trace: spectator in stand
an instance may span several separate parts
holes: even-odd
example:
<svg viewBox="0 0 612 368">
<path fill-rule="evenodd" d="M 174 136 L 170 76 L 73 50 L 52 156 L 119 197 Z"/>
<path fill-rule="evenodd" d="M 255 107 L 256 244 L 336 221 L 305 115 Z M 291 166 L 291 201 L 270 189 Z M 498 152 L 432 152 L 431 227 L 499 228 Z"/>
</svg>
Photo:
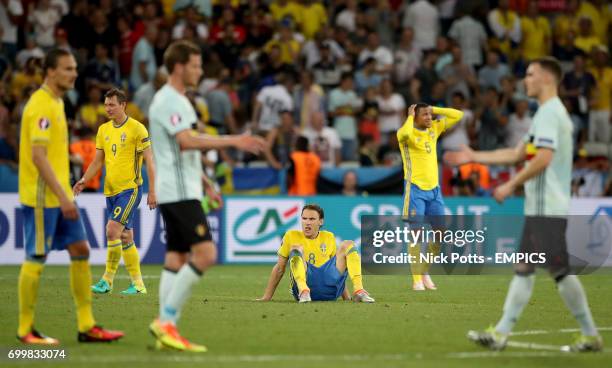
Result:
<svg viewBox="0 0 612 368">
<path fill-rule="evenodd" d="M 341 156 L 343 161 L 352 161 L 356 159 L 357 143 L 357 122 L 356 117 L 358 112 L 362 105 L 362 101 L 353 89 L 353 78 L 351 73 L 346 73 L 342 75 L 340 86 L 332 90 L 329 95 L 328 106 L 329 114 L 333 119 L 333 125 L 337 132 L 342 142 L 342 152 Z"/>
<path fill-rule="evenodd" d="M 362 135 L 360 141 L 359 160 L 360 166 L 365 167 L 370 167 L 378 165 L 378 156 L 377 158 L 378 150 L 378 146 L 371 135 Z"/>
<path fill-rule="evenodd" d="M 214 44 L 213 48 L 218 54 L 221 60 L 226 67 L 233 70 L 239 58 L 243 46 L 239 42 L 239 35 L 235 30 L 235 26 L 232 24 L 225 24 L 222 33 L 221 31 L 222 38 Z"/>
<path fill-rule="evenodd" d="M 461 49 L 458 45 L 453 45 L 451 49 L 453 57 L 453 61 L 444 67 L 440 74 L 440 78 L 444 80 L 448 87 L 447 94 L 447 101 L 450 102 L 452 94 L 457 91 L 462 93 L 467 99 L 471 99 L 471 89 L 477 94 L 478 92 L 478 81 L 475 75 L 474 69 L 469 65 L 464 63 L 463 61 Z"/>
<path fill-rule="evenodd" d="M 358 6 L 358 0 L 347 0 L 344 9 L 336 15 L 335 22 L 336 26 L 341 27 L 352 33 L 356 32 L 356 21 L 357 15 L 359 11 Z"/>
<path fill-rule="evenodd" d="M 612 142 L 611 123 L 612 73 L 612 67 L 609 66 L 608 61 L 609 52 L 606 46 L 598 46 L 594 49 L 593 56 L 594 67 L 590 69 L 590 73 L 594 76 L 597 86 L 595 90 L 595 96 L 589 116 L 589 128 L 588 137 L 589 141 L 596 141 L 606 143 Z"/>
<path fill-rule="evenodd" d="M 328 21 L 326 9 L 320 2 L 312 0 L 302 0 L 302 6 L 300 11 L 302 16 L 301 29 L 302 33 L 306 39 L 311 39 L 326 25 Z"/>
<path fill-rule="evenodd" d="M 403 28 L 400 39 L 394 54 L 394 71 L 393 69 L 394 82 L 398 88 L 398 89 L 407 91 L 410 82 L 420 66 L 423 56 L 421 50 L 413 45 L 414 32 L 411 27 Z"/>
<path fill-rule="evenodd" d="M 142 85 L 153 79 L 157 66 L 154 48 L 158 35 L 158 29 L 150 25 L 146 30 L 145 34 L 137 43 L 134 49 L 132 60 L 132 64 L 130 78 L 130 86 L 132 90 L 137 90 Z"/>
<path fill-rule="evenodd" d="M 506 135 L 505 146 L 511 148 L 516 147 L 520 141 L 524 138 L 532 124 L 532 119 L 529 113 L 529 102 L 526 98 L 515 101 L 515 113 L 510 114 L 506 128 L 507 132 Z"/>
<path fill-rule="evenodd" d="M 519 15 L 509 8 L 509 0 L 500 0 L 497 8 L 492 9 L 489 13 L 487 18 L 490 28 L 494 34 L 493 47 L 497 48 L 510 59 L 509 62 L 513 61 L 512 50 L 520 43 L 522 34 Z"/>
<path fill-rule="evenodd" d="M 293 96 L 295 109 L 294 110 L 294 115 L 301 130 L 311 128 L 312 120 L 315 114 L 324 112 L 325 98 L 325 94 L 321 86 L 314 83 L 314 78 L 311 72 L 306 70 L 301 73 L 300 80 L 300 84 L 294 89 Z"/>
<path fill-rule="evenodd" d="M 379 36 L 381 44 L 389 48 L 394 46 L 396 39 L 396 32 L 395 28 L 397 17 L 391 8 L 388 0 L 375 0 L 373 5 L 368 8 L 365 12 L 365 22 L 368 28 L 374 31 Z"/>
<path fill-rule="evenodd" d="M 24 15 L 24 11 L 21 0 L 4 0 L 0 2 L 0 20 L 2 47 L 1 53 L 10 61 L 14 60 L 17 52 L 18 32 L 18 28 L 20 17 Z"/>
<path fill-rule="evenodd" d="M 361 115 L 358 127 L 358 136 L 371 136 L 377 145 L 380 144 L 381 136 L 378 120 L 379 114 L 379 107 L 377 99 L 378 96 L 376 88 L 369 88 L 365 94 Z"/>
<path fill-rule="evenodd" d="M 300 54 L 301 44 L 294 36 L 291 23 L 288 21 L 283 21 L 279 26 L 277 35 L 265 44 L 264 49 L 268 53 L 276 45 L 280 51 L 280 58 L 282 62 L 291 65 L 297 63 Z"/>
<path fill-rule="evenodd" d="M 166 83 L 167 79 L 167 73 L 163 69 L 158 69 L 153 80 L 144 84 L 135 92 L 133 100 L 134 102 L 143 113 L 148 122 L 148 115 L 149 107 L 152 101 L 154 94 Z M 143 124 L 147 125 L 146 122 L 142 122 Z"/>
<path fill-rule="evenodd" d="M 291 164 L 288 175 L 289 181 L 289 195 L 303 196 L 316 195 L 317 192 L 316 185 L 319 175 L 321 164 L 319 157 L 308 149 L 308 138 L 301 136 L 296 139 L 295 150 L 291 155 Z"/>
<path fill-rule="evenodd" d="M 398 141 L 397 139 L 397 135 L 391 135 L 387 144 L 380 146 L 378 154 L 378 160 L 382 165 L 387 166 L 398 166 L 402 165 L 402 159 Z"/>
<path fill-rule="evenodd" d="M 441 140 L 441 147 L 443 151 L 451 150 L 452 151 L 459 150 L 463 145 L 468 146 L 470 145 L 470 132 L 473 128 L 474 113 L 469 109 L 464 95 L 460 92 L 456 92 L 452 95 L 451 104 L 452 108 L 463 111 L 463 118 L 449 130 L 446 131 Z"/>
<path fill-rule="evenodd" d="M 209 42 L 216 44 L 226 38 L 231 38 L 238 44 L 242 44 L 246 39 L 246 28 L 241 24 L 237 24 L 236 17 L 234 10 L 229 7 L 223 9 L 220 19 L 211 27 Z"/>
<path fill-rule="evenodd" d="M 314 112 L 312 118 L 312 126 L 304 130 L 302 133 L 309 141 L 312 151 L 320 157 L 322 167 L 334 167 L 339 165 L 341 161 L 341 150 L 342 144 L 337 132 L 331 127 L 325 126 L 325 118 L 323 112 Z"/>
<path fill-rule="evenodd" d="M 128 78 L 131 72 L 132 57 L 135 46 L 138 41 L 140 36 L 131 27 L 129 18 L 126 16 L 119 16 L 117 19 L 117 29 L 119 33 L 120 41 L 118 49 L 118 60 L 121 77 L 124 79 Z"/>
<path fill-rule="evenodd" d="M 26 61 L 25 65 L 22 71 L 17 71 L 13 76 L 10 83 L 11 96 L 17 101 L 22 94 L 25 87 L 30 86 L 39 87 L 43 82 L 41 67 L 42 60 L 38 58 L 32 57 Z"/>
<path fill-rule="evenodd" d="M 119 69 L 113 60 L 109 59 L 109 51 L 104 43 L 95 44 L 95 58 L 90 60 L 85 67 L 85 70 L 83 74 L 86 81 L 86 86 L 94 84 L 104 91 L 110 90 L 112 88 L 120 85 L 120 76 Z"/>
<path fill-rule="evenodd" d="M 570 33 L 574 33 L 577 31 L 576 27 L 579 18 L 578 13 L 579 0 L 567 0 L 565 3 L 565 9 L 563 13 L 557 15 L 555 18 L 553 27 L 554 39 L 555 44 L 563 47 L 567 46 L 567 39 L 566 35 Z"/>
<path fill-rule="evenodd" d="M 379 117 L 378 121 L 381 135 L 381 143 L 387 143 L 390 135 L 395 135 L 403 123 L 405 118 L 406 103 L 403 97 L 399 93 L 394 93 L 392 83 L 390 79 L 384 79 L 381 84 L 380 94 L 377 98 Z"/>
<path fill-rule="evenodd" d="M 313 68 L 314 79 L 317 84 L 321 86 L 327 91 L 338 86 L 340 83 L 343 68 L 333 56 L 329 44 L 323 41 L 319 49 L 321 60 L 314 65 Z"/>
<path fill-rule="evenodd" d="M 321 59 L 321 48 L 325 46 L 331 54 L 331 59 L 340 60 L 345 58 L 346 54 L 343 48 L 334 38 L 334 29 L 329 27 L 325 27 L 316 34 L 314 39 L 308 40 L 305 42 L 301 50 L 301 56 L 304 60 L 305 68 L 311 70 Z"/>
<path fill-rule="evenodd" d="M 236 134 L 238 131 L 237 123 L 234 116 L 233 108 L 230 97 L 231 87 L 231 80 L 223 78 L 219 81 L 215 88 L 208 92 L 205 96 L 206 102 L 209 107 L 210 119 L 209 123 L 212 127 L 216 128 L 219 134 Z"/>
<path fill-rule="evenodd" d="M 17 154 L 18 150 L 17 131 L 17 126 L 10 123 L 10 114 L 6 106 L 0 105 L 0 165 L 6 165 L 17 174 L 18 169 Z"/>
<path fill-rule="evenodd" d="M 602 45 L 607 45 L 609 28 L 608 27 L 612 19 L 612 9 L 610 6 L 609 1 L 603 0 L 590 0 L 588 1 L 581 1 L 577 14 L 579 17 L 585 17 L 591 19 L 593 26 L 593 30 L 595 34 L 600 40 Z"/>
<path fill-rule="evenodd" d="M 472 17 L 469 10 L 462 7 L 457 7 L 458 18 L 452 24 L 448 34 L 461 48 L 463 57 L 463 62 L 468 65 L 475 68 L 483 64 L 483 50 L 487 50 L 487 35 L 483 25 Z"/>
<path fill-rule="evenodd" d="M 97 128 L 108 120 L 102 99 L 102 93 L 100 89 L 97 85 L 93 84 L 87 88 L 87 102 L 81 106 L 78 112 L 78 117 L 84 127 L 88 127 L 97 132 Z"/>
<path fill-rule="evenodd" d="M 422 64 L 415 74 L 415 78 L 411 81 L 410 90 L 410 94 L 412 98 L 412 101 L 426 101 L 431 99 L 431 90 L 433 86 L 438 80 L 438 75 L 435 69 L 435 65 L 437 60 L 437 51 L 429 51 L 425 53 Z"/>
<path fill-rule="evenodd" d="M 415 31 L 415 45 L 423 50 L 433 49 L 435 47 L 436 39 L 440 30 L 439 17 L 439 13 L 436 7 L 430 2 L 426 0 L 417 0 L 407 6 L 404 12 L 404 16 L 402 22 L 402 27 L 412 27 Z"/>
<path fill-rule="evenodd" d="M 450 64 L 453 60 L 453 56 L 451 50 L 451 44 L 448 38 L 441 34 L 437 39 L 436 43 L 436 47 L 435 51 L 437 52 L 437 56 L 435 64 L 435 72 L 439 73 L 443 70 L 446 65 Z"/>
<path fill-rule="evenodd" d="M 45 50 L 49 50 L 55 45 L 54 34 L 55 28 L 61 19 L 61 15 L 57 8 L 52 6 L 50 0 L 38 0 L 36 4 L 32 2 L 29 4 L 28 15 L 28 27 L 33 32 L 36 44 Z"/>
<path fill-rule="evenodd" d="M 172 40 L 184 39 L 185 33 L 187 29 L 195 30 L 195 35 L 197 39 L 197 44 L 205 43 L 209 36 L 209 31 L 207 25 L 202 20 L 194 5 L 191 5 L 186 7 L 175 24 L 172 30 Z"/>
<path fill-rule="evenodd" d="M 294 83 L 293 76 L 285 73 L 280 73 L 275 77 L 277 84 L 265 87 L 258 93 L 251 121 L 255 123 L 254 130 L 261 133 L 266 136 L 268 132 L 280 124 L 280 111 L 293 111 L 293 100 L 291 95 Z"/>
<path fill-rule="evenodd" d="M 520 55 L 522 60 L 527 63 L 533 60 L 550 54 L 552 50 L 552 34 L 549 20 L 545 17 L 538 14 L 538 1 L 530 1 L 527 10 L 527 14 L 521 17 L 521 27 L 522 37 L 520 47 Z"/>
<path fill-rule="evenodd" d="M 574 108 L 572 102 L 569 97 L 563 97 L 563 103 L 567 110 L 573 125 L 573 131 L 572 131 L 574 146 L 574 154 L 582 147 L 586 140 L 587 134 L 587 121 L 581 119 L 579 115 L 577 115 L 573 109 Z"/>
<path fill-rule="evenodd" d="M 78 168 L 78 172 L 74 173 L 74 177 L 78 178 L 82 177 L 96 156 L 96 144 L 95 140 L 96 132 L 89 127 L 84 127 L 79 130 L 78 138 L 75 142 L 71 143 L 69 147 L 71 164 Z M 85 183 L 85 188 L 82 192 L 97 192 L 100 188 L 100 181 L 102 173 L 101 169 L 95 176 Z"/>
<path fill-rule="evenodd" d="M 579 20 L 578 27 L 578 34 L 574 41 L 575 46 L 579 49 L 586 54 L 590 54 L 593 48 L 598 45 L 602 44 L 600 39 L 595 33 L 593 29 L 593 24 L 591 19 L 583 15 Z"/>
<path fill-rule="evenodd" d="M 362 68 L 355 75 L 355 87 L 356 91 L 359 95 L 363 95 L 368 88 L 378 88 L 383 80 L 382 76 L 376 72 L 376 60 L 373 58 L 369 58 L 365 60 Z"/>
<path fill-rule="evenodd" d="M 294 123 L 292 113 L 291 111 L 282 111 L 280 114 L 280 125 L 276 126 L 269 131 L 266 136 L 267 145 L 264 151 L 264 155 L 268 163 L 275 169 L 281 169 L 287 167 L 291 160 L 291 156 L 299 131 Z"/>
<path fill-rule="evenodd" d="M 103 10 L 94 7 L 91 15 L 90 22 L 91 23 L 87 28 L 76 30 L 76 32 L 81 32 L 86 34 L 85 42 L 84 46 L 87 50 L 87 58 L 93 57 L 95 52 L 94 48 L 96 44 L 101 43 L 105 44 L 110 51 L 111 49 L 110 55 L 113 60 L 118 55 L 119 33 L 114 24 L 112 26 L 109 22 L 108 17 Z"/>
<path fill-rule="evenodd" d="M 347 196 L 354 196 L 361 195 L 361 193 L 358 189 L 358 178 L 356 172 L 352 170 L 348 170 L 344 173 L 343 180 L 343 186 L 341 192 L 342 195 Z"/>
<path fill-rule="evenodd" d="M 478 71 L 478 79 L 480 88 L 484 90 L 491 87 L 495 88 L 499 91 L 501 91 L 501 79 L 505 76 L 510 75 L 510 71 L 507 65 L 499 61 L 499 53 L 495 50 L 489 50 L 487 53 L 487 57 L 486 64 Z"/>
<path fill-rule="evenodd" d="M 274 0 L 270 5 L 270 11 L 274 20 L 277 22 L 290 18 L 296 23 L 301 23 L 302 19 L 302 10 L 300 4 L 296 2 L 287 0 Z"/>
<path fill-rule="evenodd" d="M 597 82 L 592 74 L 586 70 L 586 61 L 584 55 L 578 53 L 573 60 L 573 69 L 565 74 L 561 86 L 562 95 L 569 99 L 571 106 L 571 110 L 584 122 L 580 125 L 584 125 L 588 122 L 589 106 L 594 103 L 593 97 L 597 95 L 596 86 Z"/>
<path fill-rule="evenodd" d="M 364 65 L 371 59 L 375 59 L 375 72 L 384 75 L 392 72 L 393 64 L 393 55 L 388 48 L 380 44 L 380 40 L 378 34 L 374 32 L 368 33 L 366 49 L 365 47 L 359 55 L 358 62 L 359 64 Z"/>
<path fill-rule="evenodd" d="M 505 134 L 506 130 L 505 128 L 508 122 L 508 112 L 499 105 L 499 94 L 495 88 L 488 88 L 483 97 L 484 106 L 477 111 L 476 116 L 476 120 L 480 122 L 480 127 L 478 131 L 478 150 L 494 150 L 503 147 L 506 140 Z"/>
<path fill-rule="evenodd" d="M 31 58 L 41 59 L 40 60 L 44 59 L 45 54 L 43 50 L 36 44 L 36 39 L 32 36 L 27 36 L 25 43 L 25 48 L 19 51 L 16 56 L 16 67 L 23 69 L 27 61 Z"/>
</svg>

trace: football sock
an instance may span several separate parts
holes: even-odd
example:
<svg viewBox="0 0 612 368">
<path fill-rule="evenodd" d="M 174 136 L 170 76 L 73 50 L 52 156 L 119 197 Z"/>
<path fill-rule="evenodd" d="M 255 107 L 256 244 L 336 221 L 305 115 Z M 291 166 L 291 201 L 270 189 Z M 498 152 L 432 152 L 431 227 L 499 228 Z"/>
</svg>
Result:
<svg viewBox="0 0 612 368">
<path fill-rule="evenodd" d="M 171 291 L 174 284 L 174 281 L 176 277 L 178 272 L 164 268 L 161 274 L 159 288 L 159 310 L 160 308 L 159 315 L 161 316 L 165 303 Z"/>
<path fill-rule="evenodd" d="M 25 336 L 30 332 L 33 324 L 35 307 L 39 282 L 44 265 L 40 263 L 26 260 L 21 267 L 18 284 L 19 308 L 19 317 L 18 336 Z"/>
<path fill-rule="evenodd" d="M 122 244 L 120 239 L 115 240 L 107 240 L 107 252 L 106 269 L 104 275 L 101 277 L 108 282 L 109 286 L 113 287 L 112 286 L 115 274 L 118 268 L 121 257 L 121 246 Z"/>
<path fill-rule="evenodd" d="M 345 251 L 346 257 L 346 262 L 348 273 L 352 283 L 354 292 L 363 289 L 361 269 L 361 263 L 360 256 L 353 242 Z"/>
<path fill-rule="evenodd" d="M 408 244 L 408 252 L 412 259 L 414 259 L 414 263 L 410 263 L 410 267 L 412 275 L 413 281 L 415 283 L 422 282 L 422 266 L 420 260 L 420 244 Z"/>
<path fill-rule="evenodd" d="M 143 281 L 140 268 L 140 261 L 139 254 L 137 248 L 133 242 L 129 244 L 122 246 L 122 255 L 124 260 L 125 266 L 131 278 L 132 282 L 136 287 L 140 288 L 144 287 Z"/>
<path fill-rule="evenodd" d="M 303 259 L 300 252 L 293 250 L 295 251 L 291 251 L 289 260 L 290 266 L 291 274 L 297 286 L 299 293 L 301 294 L 303 290 L 308 289 L 306 281 L 306 271 Z"/>
<path fill-rule="evenodd" d="M 179 271 L 176 276 L 170 292 L 165 302 L 160 318 L 160 322 L 169 322 L 176 324 L 181 311 L 185 303 L 191 294 L 193 286 L 201 279 L 202 272 L 190 263 L 186 263 Z"/>
<path fill-rule="evenodd" d="M 592 317 L 585 293 L 581 283 L 576 275 L 567 275 L 558 284 L 558 291 L 565 303 L 580 325 L 581 330 L 583 335 L 590 336 L 597 336 L 598 332 Z"/>
<path fill-rule="evenodd" d="M 92 280 L 90 267 L 88 259 L 75 258 L 71 258 L 70 271 L 70 284 L 73 297 L 76 306 L 78 330 L 81 332 L 85 332 L 92 328 L 95 324 L 94 318 L 92 312 L 92 293 L 90 285 Z"/>
<path fill-rule="evenodd" d="M 439 243 L 430 243 L 428 246 L 428 252 L 430 261 L 434 256 L 436 256 L 441 253 L 440 252 L 441 246 Z M 423 271 L 424 274 L 428 274 L 431 267 L 431 263 L 430 262 L 426 262 L 423 266 Z"/>
<path fill-rule="evenodd" d="M 502 318 L 500 319 L 495 328 L 497 332 L 504 334 L 509 334 L 518 320 L 524 308 L 529 301 L 532 293 L 535 280 L 535 275 L 515 275 L 511 281 L 507 296 L 505 301 Z"/>
</svg>

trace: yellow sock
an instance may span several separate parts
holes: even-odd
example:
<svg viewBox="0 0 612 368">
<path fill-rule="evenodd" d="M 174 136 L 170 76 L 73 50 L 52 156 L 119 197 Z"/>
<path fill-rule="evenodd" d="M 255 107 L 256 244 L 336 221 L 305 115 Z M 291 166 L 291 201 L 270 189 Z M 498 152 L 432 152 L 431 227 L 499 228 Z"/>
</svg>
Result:
<svg viewBox="0 0 612 368">
<path fill-rule="evenodd" d="M 361 269 L 361 263 L 360 256 L 354 244 L 352 244 L 345 250 L 346 258 L 346 262 L 348 273 L 352 283 L 354 292 L 358 291 L 363 289 Z"/>
<path fill-rule="evenodd" d="M 303 259 L 301 255 L 297 252 L 292 252 L 292 255 L 290 255 L 290 268 L 292 276 L 295 281 L 299 291 L 299 293 L 308 288 L 306 281 L 306 271 Z"/>
<path fill-rule="evenodd" d="M 139 288 L 143 288 L 144 284 L 142 278 L 140 267 L 140 261 L 139 254 L 137 248 L 133 242 L 122 246 L 122 254 L 126 269 L 130 275 L 132 281 L 135 286 Z"/>
<path fill-rule="evenodd" d="M 70 266 L 70 285 L 76 307 L 78 328 L 79 332 L 84 332 L 92 328 L 95 324 L 92 312 L 92 299 L 91 286 L 92 277 L 88 259 L 72 259 Z"/>
<path fill-rule="evenodd" d="M 440 253 L 441 245 L 437 243 L 430 243 L 428 247 L 429 260 L 430 259 L 431 259 L 435 256 L 436 256 Z M 424 266 L 424 273 L 428 274 L 430 269 L 431 265 L 428 261 Z"/>
<path fill-rule="evenodd" d="M 420 262 L 420 246 L 421 245 L 417 244 L 413 246 L 408 245 L 408 252 L 410 256 L 414 259 L 414 263 L 411 263 L 410 265 L 413 281 L 415 283 L 422 282 L 422 266 Z"/>
<path fill-rule="evenodd" d="M 25 336 L 30 332 L 33 324 L 35 307 L 39 282 L 43 268 L 43 264 L 41 263 L 30 261 L 25 261 L 21 267 L 18 284 L 19 304 L 19 319 L 18 336 Z"/>
<path fill-rule="evenodd" d="M 114 277 L 120 263 L 122 250 L 121 247 L 122 244 L 120 239 L 115 240 L 107 240 L 107 254 L 106 267 L 105 272 L 102 278 L 108 282 L 111 287 L 113 283 Z"/>
</svg>

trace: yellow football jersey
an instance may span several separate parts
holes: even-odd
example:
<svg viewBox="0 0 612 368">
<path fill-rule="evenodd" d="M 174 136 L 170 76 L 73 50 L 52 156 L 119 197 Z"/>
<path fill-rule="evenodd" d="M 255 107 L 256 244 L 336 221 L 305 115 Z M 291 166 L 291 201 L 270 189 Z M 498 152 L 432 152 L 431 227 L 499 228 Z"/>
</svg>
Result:
<svg viewBox="0 0 612 368">
<path fill-rule="evenodd" d="M 146 127 L 135 119 L 128 117 L 124 123 L 119 126 L 115 126 L 112 120 L 100 126 L 96 139 L 96 148 L 104 151 L 106 173 L 105 171 L 104 194 L 107 196 L 113 196 L 125 190 L 136 188 L 142 184 L 142 179 L 141 174 L 143 157 L 142 152 L 149 147 L 151 143 L 149 137 Z"/>
<path fill-rule="evenodd" d="M 409 116 L 403 126 L 398 130 L 397 135 L 404 167 L 404 177 L 407 182 L 413 183 L 423 190 L 431 190 L 439 186 L 437 155 L 437 142 L 438 138 L 445 130 L 449 129 L 462 119 L 463 113 L 462 111 L 450 108 L 445 108 L 433 107 L 433 115 L 444 115 L 444 118 L 432 121 L 432 126 L 426 130 L 421 130 L 414 127 L 414 120 L 413 116 Z"/>
<path fill-rule="evenodd" d="M 278 255 L 288 259 L 292 246 L 299 245 L 303 247 L 303 254 L 305 261 L 312 264 L 317 267 L 321 266 L 331 259 L 336 253 L 336 242 L 334 234 L 328 231 L 321 230 L 315 239 L 310 239 L 306 238 L 301 230 L 288 230 L 283 237 L 281 248 L 277 251 Z"/>
<path fill-rule="evenodd" d="M 52 92 L 47 86 L 43 85 L 40 89 L 34 92 L 25 106 L 22 116 L 20 140 L 19 179 L 19 193 L 21 203 L 28 206 L 42 208 L 59 207 L 59 200 L 43 180 L 33 162 L 32 155 L 32 147 L 36 145 L 47 147 L 47 158 L 56 177 L 69 199 L 73 199 L 72 187 L 70 186 L 68 138 L 68 131 L 63 100 Z"/>
</svg>

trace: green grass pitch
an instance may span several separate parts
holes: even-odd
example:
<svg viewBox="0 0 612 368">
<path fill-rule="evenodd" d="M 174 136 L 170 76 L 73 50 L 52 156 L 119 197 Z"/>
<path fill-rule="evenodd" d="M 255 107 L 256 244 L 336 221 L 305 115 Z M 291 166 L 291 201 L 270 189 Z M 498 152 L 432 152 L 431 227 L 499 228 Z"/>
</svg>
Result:
<svg viewBox="0 0 612 368">
<path fill-rule="evenodd" d="M 7 349 L 21 347 L 16 343 L 18 267 L 0 266 L 0 352 L 0 366 L 27 366 L 36 365 L 70 367 L 145 367 L 192 366 L 221 367 L 509 367 L 612 367 L 612 346 L 597 354 L 568 354 L 552 349 L 571 342 L 573 334 L 560 329 L 575 329 L 577 325 L 555 290 L 554 282 L 543 273 L 538 276 L 533 297 L 516 328 L 517 332 L 536 331 L 511 337 L 512 341 L 531 347 L 512 346 L 500 353 L 489 352 L 474 345 L 465 338 L 466 330 L 483 328 L 497 321 L 511 275 L 452 276 L 435 276 L 439 290 L 434 292 L 411 292 L 407 276 L 364 276 L 364 285 L 378 301 L 372 305 L 338 301 L 297 305 L 289 295 L 286 274 L 272 302 L 264 303 L 252 301 L 262 294 L 271 266 L 225 266 L 216 267 L 207 272 L 185 308 L 179 327 L 186 337 L 208 346 L 210 352 L 203 354 L 151 351 L 153 340 L 147 330 L 148 323 L 156 316 L 158 307 L 157 290 L 161 266 L 144 266 L 143 271 L 149 294 L 136 296 L 122 296 L 118 292 L 129 285 L 125 270 L 120 270 L 113 294 L 94 297 L 94 313 L 99 323 L 109 328 L 125 330 L 127 336 L 119 343 L 90 345 L 77 344 L 74 308 L 68 285 L 68 269 L 64 266 L 46 266 L 40 286 L 35 326 L 43 332 L 61 340 L 68 356 L 66 360 L 53 362 L 11 361 L 6 358 Z M 612 286 L 610 272 L 581 277 L 587 291 L 594 316 L 608 345 L 612 344 Z M 101 275 L 103 267 L 94 267 L 93 274 L 96 279 Z"/>
</svg>

